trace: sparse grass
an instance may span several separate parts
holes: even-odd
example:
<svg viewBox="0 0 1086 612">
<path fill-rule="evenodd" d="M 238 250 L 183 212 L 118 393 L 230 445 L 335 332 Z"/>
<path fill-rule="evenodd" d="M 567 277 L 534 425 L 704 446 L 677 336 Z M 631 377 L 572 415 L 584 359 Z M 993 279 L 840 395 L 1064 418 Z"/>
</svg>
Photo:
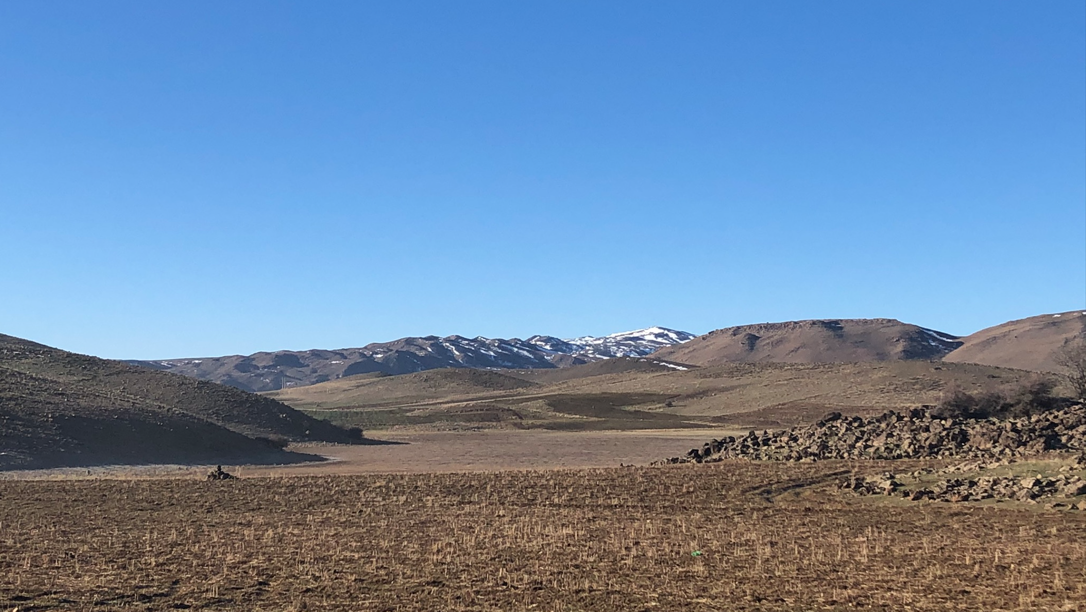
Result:
<svg viewBox="0 0 1086 612">
<path fill-rule="evenodd" d="M 860 608 L 894 610 L 1075 610 L 1086 600 L 1086 513 L 929 503 L 879 504 L 833 491 L 829 483 L 854 470 L 900 469 L 889 463 L 760 464 L 729 462 L 711 465 L 597 470 L 267 478 L 214 483 L 191 480 L 0 481 L 0 609 L 167 609 L 171 607 L 259 610 L 840 610 Z"/>
<path fill-rule="evenodd" d="M 488 426 L 563 429 L 601 429 L 676 428 L 709 424 L 777 429 L 815 420 L 830 411 L 867 415 L 937 403 L 949 387 L 971 392 L 1020 383 L 1033 375 L 1027 372 L 967 364 L 918 361 L 893 361 L 873 363 L 811 364 L 739 363 L 683 371 L 651 369 L 598 374 L 586 365 L 562 370 L 497 374 L 490 379 L 473 380 L 460 370 L 430 371 L 410 375 L 358 379 L 350 378 L 276 392 L 270 395 L 316 417 L 369 430 L 458 422 Z M 579 369 L 594 375 L 577 378 L 573 376 Z M 516 376 L 531 378 L 531 382 L 520 381 Z"/>
</svg>

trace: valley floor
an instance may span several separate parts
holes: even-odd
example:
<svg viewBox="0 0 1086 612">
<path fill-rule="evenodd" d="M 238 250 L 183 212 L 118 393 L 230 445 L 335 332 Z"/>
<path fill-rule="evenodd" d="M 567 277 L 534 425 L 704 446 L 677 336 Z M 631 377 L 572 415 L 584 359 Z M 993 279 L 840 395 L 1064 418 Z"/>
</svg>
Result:
<svg viewBox="0 0 1086 612">
<path fill-rule="evenodd" d="M 229 472 L 243 477 L 262 476 L 337 475 L 380 473 L 413 473 L 617 467 L 621 465 L 646 465 L 661 458 L 683 453 L 713 438 L 747 432 L 720 429 L 655 430 L 570 432 L 536 430 L 493 430 L 446 432 L 378 432 L 367 436 L 385 444 L 351 445 L 304 444 L 290 446 L 290 450 L 305 454 L 326 457 L 329 461 L 278 465 L 224 465 Z M 141 466 L 105 466 L 12 471 L 0 471 L 0 480 L 43 480 L 115 478 L 190 478 L 203 476 L 211 465 L 145 465 Z"/>
<path fill-rule="evenodd" d="M 570 432 L 531 430 L 488 430 L 473 432 L 379 432 L 372 434 L 374 438 L 406 444 L 378 446 L 338 446 L 298 445 L 296 451 L 327 456 L 333 460 L 326 463 L 276 466 L 245 466 L 239 472 L 246 475 L 290 475 L 353 474 L 395 472 L 413 473 L 617 467 L 621 465 L 646 465 L 663 457 L 685 452 L 713 438 L 737 434 L 734 430 L 687 430 L 657 430 Z"/>
<path fill-rule="evenodd" d="M 710 465 L 565 470 L 259 477 L 213 483 L 195 478 L 44 480 L 0 481 L 0 609 L 53 610 L 576 610 L 1081 610 L 1086 603 L 1086 513 L 1016 503 L 990 504 L 911 502 L 879 496 L 861 497 L 837 489 L 836 482 L 851 475 L 918 468 L 922 462 L 756 463 L 732 460 Z"/>
</svg>

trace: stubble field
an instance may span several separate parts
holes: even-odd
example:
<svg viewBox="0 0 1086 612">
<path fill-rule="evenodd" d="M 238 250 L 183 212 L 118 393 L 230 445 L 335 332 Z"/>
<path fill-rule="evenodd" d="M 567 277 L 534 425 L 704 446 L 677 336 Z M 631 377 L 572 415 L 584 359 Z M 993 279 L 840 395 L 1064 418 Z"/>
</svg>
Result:
<svg viewBox="0 0 1086 612">
<path fill-rule="evenodd" d="M 210 483 L 194 479 L 12 480 L 0 482 L 0 610 L 155 610 L 180 609 L 297 610 L 1032 610 L 1079 610 L 1086 601 L 1086 514 L 1009 503 L 988 505 L 898 502 L 848 496 L 832 485 L 852 472 L 877 473 L 891 464 L 863 463 L 768 464 L 725 462 L 713 465 L 569 470 L 272 477 Z"/>
</svg>

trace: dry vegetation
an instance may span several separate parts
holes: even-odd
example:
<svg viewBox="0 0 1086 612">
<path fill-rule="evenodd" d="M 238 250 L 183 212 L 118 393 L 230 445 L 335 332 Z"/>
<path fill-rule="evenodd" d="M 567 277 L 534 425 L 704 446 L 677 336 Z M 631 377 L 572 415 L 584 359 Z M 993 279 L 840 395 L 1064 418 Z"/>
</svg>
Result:
<svg viewBox="0 0 1086 612">
<path fill-rule="evenodd" d="M 95 465 L 105 463 L 233 462 L 238 461 L 279 463 L 315 459 L 281 451 L 287 441 L 360 442 L 360 436 L 320 421 L 272 400 L 225 386 L 59 350 L 0 334 L 0 469 Z"/>
<path fill-rule="evenodd" d="M 944 358 L 948 362 L 967 362 L 1056 373 L 1065 370 L 1059 359 L 1061 346 L 1086 338 L 1086 311 L 1072 311 L 1055 314 L 1047 314 L 1009 322 L 982 330 L 961 339 L 965 344 Z"/>
<path fill-rule="evenodd" d="M 242 479 L 238 481 L 154 480 L 0 481 L 0 608 L 43 609 L 446 610 L 841 610 L 858 608 L 894 610 L 1076 610 L 1086 601 L 1086 515 L 1010 503 L 985 506 L 860 498 L 836 491 L 832 483 L 854 472 L 875 473 L 891 464 L 828 462 L 809 464 L 722 463 L 713 465 L 595 470 Z"/>
<path fill-rule="evenodd" d="M 445 370 L 390 377 L 355 377 L 277 392 L 271 396 L 310 414 L 341 424 L 373 429 L 467 425 L 474 427 L 540 428 L 574 430 L 613 429 L 650 429 L 719 426 L 784 427 L 815 420 L 829 411 L 866 415 L 936 403 L 948 388 L 976 391 L 1019 383 L 1034 375 L 1028 372 L 973 365 L 918 361 L 824 364 L 732 364 L 679 371 L 639 360 L 613 360 L 599 364 L 544 371 L 511 371 L 478 373 L 470 370 Z"/>
</svg>

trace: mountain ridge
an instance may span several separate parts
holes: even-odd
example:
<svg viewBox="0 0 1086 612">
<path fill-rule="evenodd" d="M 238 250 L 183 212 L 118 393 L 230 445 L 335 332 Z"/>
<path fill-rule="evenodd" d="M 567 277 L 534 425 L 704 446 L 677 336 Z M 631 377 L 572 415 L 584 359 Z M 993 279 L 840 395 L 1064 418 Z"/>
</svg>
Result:
<svg viewBox="0 0 1086 612">
<path fill-rule="evenodd" d="M 660 327 L 654 327 L 596 337 L 590 336 L 568 339 L 542 335 L 509 339 L 469 338 L 459 335 L 410 337 L 353 349 L 266 352 L 211 358 L 127 362 L 259 392 L 305 386 L 360 374 L 397 375 L 443 368 L 465 368 L 507 370 L 543 370 L 575 366 L 620 357 L 650 357 L 667 362 L 700 366 L 737 362 L 819 363 L 921 360 L 959 362 L 1051 372 L 1059 370 L 1053 361 L 1056 349 L 1074 337 L 1086 335 L 1086 318 L 1081 310 L 1030 317 L 986 328 L 964 337 L 889 318 L 851 319 L 819 319 L 749 324 L 718 329 L 700 336 Z"/>
<path fill-rule="evenodd" d="M 962 345 L 957 336 L 888 318 L 866 319 L 816 319 L 743 325 L 715 330 L 680 345 L 663 348 L 651 355 L 655 358 L 701 366 L 738 362 L 816 363 L 885 361 L 892 360 L 940 359 Z"/>
<path fill-rule="evenodd" d="M 590 336 L 568 339 L 539 335 L 531 336 L 526 340 L 477 337 L 472 338 L 456 335 L 407 337 L 387 342 L 373 343 L 357 348 L 262 352 L 246 355 L 158 360 L 126 360 L 129 364 L 186 375 L 195 378 L 217 382 L 252 392 L 262 392 L 309 385 L 361 374 L 405 374 L 441 368 L 509 369 L 546 369 L 576 365 L 617 357 L 638 357 L 647 355 L 662 347 L 694 338 L 694 334 L 661 327 L 651 327 L 597 337 Z"/>
</svg>

